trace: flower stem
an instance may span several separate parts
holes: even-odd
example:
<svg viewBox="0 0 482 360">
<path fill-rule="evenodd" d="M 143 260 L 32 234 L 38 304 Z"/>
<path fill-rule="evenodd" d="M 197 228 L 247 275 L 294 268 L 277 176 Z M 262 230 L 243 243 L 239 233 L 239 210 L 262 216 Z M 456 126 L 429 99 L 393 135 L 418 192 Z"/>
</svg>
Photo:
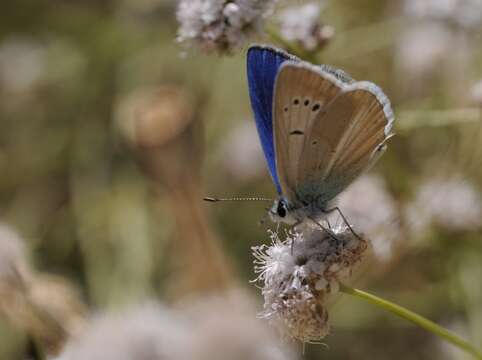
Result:
<svg viewBox="0 0 482 360">
<path fill-rule="evenodd" d="M 412 322 L 430 332 L 440 337 L 454 345 L 460 349 L 472 355 L 478 359 L 482 359 L 482 354 L 478 349 L 468 342 L 457 335 L 416 313 L 394 303 L 361 290 L 349 287 L 343 284 L 340 284 L 340 291 L 341 291 L 347 294 L 361 298 L 398 316 Z"/>
<path fill-rule="evenodd" d="M 404 131 L 408 131 L 422 127 L 436 127 L 456 125 L 466 123 L 479 122 L 481 121 L 480 114 L 480 109 L 474 108 L 459 108 L 457 109 L 435 110 L 423 110 L 419 111 L 401 110 L 397 112 L 398 116 L 401 120 L 398 125 L 397 130 Z"/>
</svg>

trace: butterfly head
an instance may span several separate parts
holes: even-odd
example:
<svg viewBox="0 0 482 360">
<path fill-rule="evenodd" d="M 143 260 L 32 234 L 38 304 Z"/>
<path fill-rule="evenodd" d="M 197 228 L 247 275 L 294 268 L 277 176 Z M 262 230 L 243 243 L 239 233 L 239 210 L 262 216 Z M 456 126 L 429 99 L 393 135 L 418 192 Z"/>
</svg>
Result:
<svg viewBox="0 0 482 360">
<path fill-rule="evenodd" d="M 278 198 L 280 199 L 275 200 L 272 207 L 269 210 L 269 215 L 271 220 L 276 223 L 283 222 L 292 225 L 296 224 L 298 221 L 292 214 L 289 209 L 287 200 L 283 198 Z"/>
</svg>

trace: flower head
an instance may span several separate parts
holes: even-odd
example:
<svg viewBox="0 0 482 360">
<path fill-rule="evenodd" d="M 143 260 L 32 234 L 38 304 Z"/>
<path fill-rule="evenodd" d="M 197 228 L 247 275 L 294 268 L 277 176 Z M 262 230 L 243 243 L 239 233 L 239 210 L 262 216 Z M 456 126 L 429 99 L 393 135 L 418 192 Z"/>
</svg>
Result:
<svg viewBox="0 0 482 360">
<path fill-rule="evenodd" d="M 482 80 L 479 80 L 476 84 L 475 83 L 471 89 L 470 96 L 471 94 L 472 101 L 480 107 L 482 107 Z"/>
<path fill-rule="evenodd" d="M 480 228 L 482 225 L 482 200 L 480 195 L 471 183 L 461 177 L 454 175 L 453 177 L 447 178 L 436 177 L 428 179 L 421 183 L 417 190 L 415 198 L 412 202 L 408 204 L 405 210 L 407 221 L 415 233 L 423 233 L 427 231 L 432 223 L 445 229 L 457 231 L 463 230 L 469 228 Z"/>
<path fill-rule="evenodd" d="M 4 89 L 11 93 L 16 95 L 27 92 L 40 82 L 46 69 L 47 61 L 47 50 L 39 43 L 27 38 L 17 37 L 10 37 L 0 43 L 0 83 Z"/>
<path fill-rule="evenodd" d="M 404 9 L 407 15 L 419 18 L 434 20 L 442 20 L 451 22 L 463 28 L 469 29 L 472 28 L 477 28 L 482 23 L 482 3 L 478 0 L 405 0 L 404 5 Z"/>
<path fill-rule="evenodd" d="M 170 360 L 186 359 L 209 360 L 227 359 L 234 360 L 280 360 L 297 359 L 290 347 L 280 343 L 272 330 L 253 316 L 253 306 L 250 298 L 239 291 L 232 291 L 224 294 L 185 299 L 171 307 L 158 303 L 147 303 L 112 313 L 103 314 L 93 319 L 80 336 L 71 339 L 58 360 L 99 360 L 103 359 Z"/>
<path fill-rule="evenodd" d="M 367 247 L 367 242 L 352 233 L 350 229 L 345 226 L 339 226 L 331 230 L 326 230 L 303 223 L 296 231 L 287 233 L 283 242 L 275 232 L 270 233 L 272 242 L 270 246 L 263 245 L 252 249 L 255 257 L 255 271 L 259 274 L 257 280 L 262 281 L 262 293 L 264 297 L 264 310 L 260 316 L 274 322 L 284 335 L 306 342 L 317 342 L 329 333 L 328 314 L 325 303 L 328 296 L 338 291 L 339 281 L 347 278 Z"/>
<path fill-rule="evenodd" d="M 265 17 L 271 7 L 273 0 L 236 0 L 232 1 L 222 0 L 181 0 L 178 7 L 177 16 L 180 26 L 178 33 L 178 41 L 198 45 L 204 50 L 208 52 L 216 51 L 220 53 L 230 53 L 244 44 L 247 38 L 260 30 Z"/>
<path fill-rule="evenodd" d="M 322 8 L 319 3 L 312 2 L 301 6 L 291 7 L 283 11 L 280 15 L 280 29 L 281 35 L 285 40 L 296 42 L 308 51 L 313 51 L 322 48 L 334 35 L 334 31 L 333 27 L 321 23 L 320 19 L 320 15 Z"/>
</svg>

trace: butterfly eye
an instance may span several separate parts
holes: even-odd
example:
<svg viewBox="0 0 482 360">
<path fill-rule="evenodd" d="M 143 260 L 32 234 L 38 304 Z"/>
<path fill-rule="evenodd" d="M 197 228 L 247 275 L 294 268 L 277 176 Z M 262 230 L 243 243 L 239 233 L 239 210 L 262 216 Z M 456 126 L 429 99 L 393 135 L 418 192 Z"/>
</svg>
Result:
<svg viewBox="0 0 482 360">
<path fill-rule="evenodd" d="M 277 210 L 277 214 L 279 217 L 284 218 L 286 215 L 286 209 L 284 203 L 280 201 L 278 204 Z"/>
</svg>

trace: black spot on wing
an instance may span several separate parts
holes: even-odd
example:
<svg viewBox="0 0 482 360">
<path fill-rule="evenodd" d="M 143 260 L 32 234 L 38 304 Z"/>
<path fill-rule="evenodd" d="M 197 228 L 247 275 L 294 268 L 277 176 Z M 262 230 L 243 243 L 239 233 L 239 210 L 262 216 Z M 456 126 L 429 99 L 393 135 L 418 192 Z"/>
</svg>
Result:
<svg viewBox="0 0 482 360">
<path fill-rule="evenodd" d="M 290 133 L 290 135 L 304 135 L 304 132 L 300 130 L 296 129 L 297 130 L 292 130 Z"/>
</svg>

